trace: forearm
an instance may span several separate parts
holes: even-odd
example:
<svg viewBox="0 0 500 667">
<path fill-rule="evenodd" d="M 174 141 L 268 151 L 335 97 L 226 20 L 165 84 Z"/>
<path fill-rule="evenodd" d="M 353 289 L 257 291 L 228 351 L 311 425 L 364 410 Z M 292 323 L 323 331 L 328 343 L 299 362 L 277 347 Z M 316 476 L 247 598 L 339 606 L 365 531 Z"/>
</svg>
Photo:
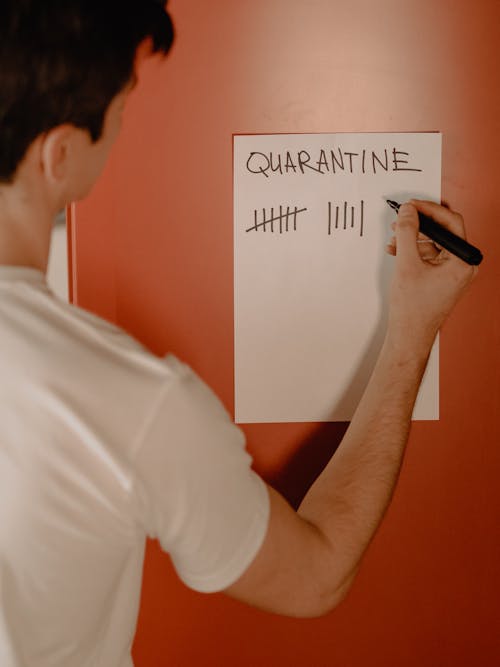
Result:
<svg viewBox="0 0 500 667">
<path fill-rule="evenodd" d="M 398 475 L 410 427 L 413 408 L 430 350 L 430 345 L 422 345 L 410 352 L 405 346 L 399 346 L 388 336 L 356 413 L 335 455 L 310 489 L 299 508 L 298 513 L 321 530 L 329 544 L 332 557 L 325 565 L 326 570 L 333 565 L 336 574 L 331 579 L 339 585 L 346 581 L 355 569 L 382 519 L 391 498 Z M 325 571 L 326 578 L 333 574 Z"/>
</svg>

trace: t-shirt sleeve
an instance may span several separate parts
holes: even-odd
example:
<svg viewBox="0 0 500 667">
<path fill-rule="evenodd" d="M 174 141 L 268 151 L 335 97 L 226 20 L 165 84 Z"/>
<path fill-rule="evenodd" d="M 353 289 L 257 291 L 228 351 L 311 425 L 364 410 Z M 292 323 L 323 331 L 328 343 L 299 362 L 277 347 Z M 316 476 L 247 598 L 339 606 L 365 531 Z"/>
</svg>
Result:
<svg viewBox="0 0 500 667">
<path fill-rule="evenodd" d="M 251 469 L 252 459 L 246 450 L 244 434 L 232 421 L 226 409 L 208 386 L 186 365 L 169 355 L 165 360 L 171 371 L 162 388 L 135 454 L 135 467 L 141 517 L 148 535 L 158 539 L 163 549 L 169 553 L 177 573 L 187 586 L 202 593 L 222 590 L 237 580 L 253 560 L 264 540 L 269 517 L 269 499 L 265 482 Z"/>
</svg>

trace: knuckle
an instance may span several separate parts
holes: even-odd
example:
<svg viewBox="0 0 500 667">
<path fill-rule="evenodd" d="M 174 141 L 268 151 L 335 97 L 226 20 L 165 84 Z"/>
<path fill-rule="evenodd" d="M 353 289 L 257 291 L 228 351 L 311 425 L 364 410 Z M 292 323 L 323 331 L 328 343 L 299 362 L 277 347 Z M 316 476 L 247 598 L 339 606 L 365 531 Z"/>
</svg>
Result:
<svg viewBox="0 0 500 667">
<path fill-rule="evenodd" d="M 479 269 L 477 266 L 471 266 L 468 271 L 467 276 L 468 282 L 472 282 L 476 277 L 478 273 Z"/>
<path fill-rule="evenodd" d="M 463 285 L 464 287 L 470 284 L 477 274 L 479 268 L 475 266 L 465 265 L 460 261 L 456 262 L 456 266 L 454 274 L 454 277 L 457 283 Z"/>
</svg>

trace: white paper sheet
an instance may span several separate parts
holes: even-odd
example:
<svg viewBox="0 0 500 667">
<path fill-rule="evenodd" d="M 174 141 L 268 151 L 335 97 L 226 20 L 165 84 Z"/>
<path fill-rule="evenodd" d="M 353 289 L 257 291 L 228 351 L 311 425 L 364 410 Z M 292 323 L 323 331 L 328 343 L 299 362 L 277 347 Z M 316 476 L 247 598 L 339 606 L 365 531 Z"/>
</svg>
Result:
<svg viewBox="0 0 500 667">
<path fill-rule="evenodd" d="M 387 306 L 387 294 L 394 260 L 384 252 L 392 233 L 390 226 L 396 215 L 385 202 L 386 197 L 401 202 L 411 197 L 441 201 L 441 133 L 376 133 L 237 135 L 234 139 L 235 341 L 235 418 L 237 422 L 350 421 L 368 380 L 383 339 Z M 439 384 L 438 345 L 436 341 L 427 368 L 412 418 L 433 420 L 439 418 Z"/>
</svg>

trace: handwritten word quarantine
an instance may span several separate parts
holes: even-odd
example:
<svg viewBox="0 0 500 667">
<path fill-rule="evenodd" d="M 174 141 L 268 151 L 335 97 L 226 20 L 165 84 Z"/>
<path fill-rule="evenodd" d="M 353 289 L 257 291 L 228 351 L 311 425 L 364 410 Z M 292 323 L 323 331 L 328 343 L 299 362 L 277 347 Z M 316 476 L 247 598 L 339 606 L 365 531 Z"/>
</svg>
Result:
<svg viewBox="0 0 500 667">
<path fill-rule="evenodd" d="M 257 231 L 283 234 L 298 231 L 297 217 L 309 210 L 305 207 L 302 208 L 280 205 L 272 208 L 253 209 L 253 225 L 244 231 L 248 232 Z M 327 202 L 326 229 L 329 236 L 338 232 L 359 229 L 359 235 L 363 238 L 365 210 L 365 203 L 362 199 L 358 208 L 345 200 L 341 203 Z"/>
<path fill-rule="evenodd" d="M 249 154 L 246 164 L 247 171 L 253 174 L 260 174 L 266 178 L 276 175 L 284 175 L 314 173 L 321 175 L 329 174 L 333 175 L 343 173 L 350 174 L 373 175 L 381 173 L 404 172 L 422 172 L 421 168 L 413 164 L 410 152 L 401 150 L 395 147 L 380 149 L 376 151 L 364 148 L 356 152 L 346 150 L 341 147 L 327 149 L 322 148 L 315 152 L 308 150 L 273 152 L 265 152 L 253 151 Z"/>
</svg>

